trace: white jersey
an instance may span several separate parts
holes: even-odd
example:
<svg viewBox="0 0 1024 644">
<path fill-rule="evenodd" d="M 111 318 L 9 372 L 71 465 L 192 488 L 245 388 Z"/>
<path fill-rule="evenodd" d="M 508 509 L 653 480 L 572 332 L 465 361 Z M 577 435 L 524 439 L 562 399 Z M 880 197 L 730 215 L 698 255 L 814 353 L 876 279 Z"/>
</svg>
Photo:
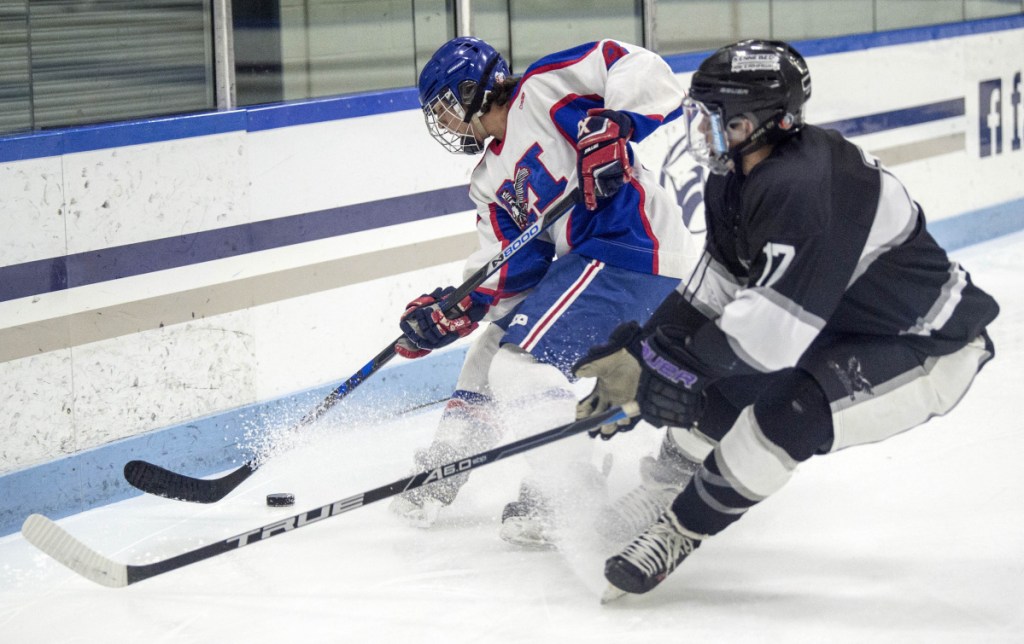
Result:
<svg viewBox="0 0 1024 644">
<path fill-rule="evenodd" d="M 663 59 L 644 48 L 606 39 L 547 56 L 527 69 L 510 99 L 505 137 L 491 141 L 472 176 L 470 194 L 478 210 L 479 249 L 468 259 L 464 273 L 468 277 L 520 234 L 522 230 L 577 185 L 577 125 L 589 109 L 602 108 L 627 112 L 635 125 L 631 141 L 640 141 L 664 123 L 678 117 L 685 90 Z M 475 299 L 491 305 L 491 320 L 507 312 L 522 294 L 537 284 L 554 258 L 571 252 L 640 273 L 683 278 L 696 262 L 701 250 L 683 224 L 682 212 L 673 195 L 660 186 L 656 174 L 640 166 L 630 150 L 635 172 L 633 180 L 592 213 L 581 204 L 517 254 L 473 294 Z"/>
</svg>

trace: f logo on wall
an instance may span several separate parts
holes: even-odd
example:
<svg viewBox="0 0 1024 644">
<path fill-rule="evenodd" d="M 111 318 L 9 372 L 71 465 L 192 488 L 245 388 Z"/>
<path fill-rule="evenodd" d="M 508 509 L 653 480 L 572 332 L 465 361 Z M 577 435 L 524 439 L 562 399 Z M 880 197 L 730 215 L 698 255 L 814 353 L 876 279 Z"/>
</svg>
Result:
<svg viewBox="0 0 1024 644">
<path fill-rule="evenodd" d="M 998 78 L 979 82 L 979 154 L 981 158 L 1002 154 L 1004 150 L 1003 80 Z M 1007 120 L 1011 128 L 1011 151 L 1021 150 L 1021 131 L 1024 124 L 1024 116 L 1022 112 L 1021 84 L 1022 78 L 1021 71 L 1013 75 L 1010 97 L 1010 114 Z"/>
<path fill-rule="evenodd" d="M 982 81 L 979 85 L 979 142 L 980 158 L 1002 153 L 1002 140 L 1003 136 L 1002 119 L 1002 79 L 993 79 Z"/>
</svg>

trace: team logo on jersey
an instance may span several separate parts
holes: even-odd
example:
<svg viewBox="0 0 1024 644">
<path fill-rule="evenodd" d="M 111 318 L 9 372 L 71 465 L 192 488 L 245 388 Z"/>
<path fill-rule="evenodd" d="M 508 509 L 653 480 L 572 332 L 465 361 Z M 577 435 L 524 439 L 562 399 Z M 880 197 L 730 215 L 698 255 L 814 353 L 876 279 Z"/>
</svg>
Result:
<svg viewBox="0 0 1024 644">
<path fill-rule="evenodd" d="M 499 196 L 516 223 L 522 230 L 529 222 L 528 212 L 529 208 L 526 196 L 526 188 L 530 175 L 529 169 L 520 165 L 516 170 L 511 190 L 506 187 L 499 190 Z"/>
<path fill-rule="evenodd" d="M 842 384 L 850 398 L 850 400 L 854 400 L 857 392 L 865 392 L 870 395 L 874 395 L 872 384 L 863 374 L 861 365 L 856 356 L 851 356 L 848 361 L 845 367 L 834 361 L 828 361 L 827 365 L 835 374 Z"/>
</svg>

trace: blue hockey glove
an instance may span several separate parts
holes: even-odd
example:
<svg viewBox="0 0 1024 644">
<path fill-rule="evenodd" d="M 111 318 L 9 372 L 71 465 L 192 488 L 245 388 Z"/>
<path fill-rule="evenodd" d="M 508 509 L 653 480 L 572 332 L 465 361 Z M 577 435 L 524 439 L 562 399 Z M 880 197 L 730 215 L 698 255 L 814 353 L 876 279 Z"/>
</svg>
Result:
<svg viewBox="0 0 1024 644">
<path fill-rule="evenodd" d="M 443 289 L 439 287 L 429 294 L 424 294 L 410 302 L 400 320 L 400 327 L 405 336 L 395 344 L 395 351 L 401 356 L 412 359 L 425 356 L 433 350 L 447 345 L 475 330 L 486 311 L 486 307 L 474 302 L 470 296 L 465 297 L 446 313 L 442 312 L 441 307 L 442 300 L 456 289 L 450 286 Z"/>
<path fill-rule="evenodd" d="M 628 156 L 628 141 L 633 129 L 632 121 L 627 114 L 613 110 L 593 109 L 578 124 L 577 150 L 578 178 L 587 210 L 596 210 L 599 199 L 607 199 L 613 196 L 633 176 Z"/>
</svg>

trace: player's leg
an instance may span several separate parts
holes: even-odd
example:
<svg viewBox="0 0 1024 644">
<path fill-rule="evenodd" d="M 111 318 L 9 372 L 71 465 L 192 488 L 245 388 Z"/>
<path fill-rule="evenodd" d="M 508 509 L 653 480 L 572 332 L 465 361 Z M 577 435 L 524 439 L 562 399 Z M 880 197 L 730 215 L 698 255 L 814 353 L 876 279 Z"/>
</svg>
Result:
<svg viewBox="0 0 1024 644">
<path fill-rule="evenodd" d="M 887 438 L 949 411 L 965 394 L 979 369 L 994 354 L 991 345 L 984 336 L 950 356 L 924 357 L 901 339 L 844 337 L 816 343 L 798 368 L 781 372 L 751 406 L 743 411 L 690 482 L 655 525 L 606 563 L 606 576 L 613 585 L 628 592 L 645 592 L 655 586 L 707 537 L 716 534 L 743 516 L 749 508 L 778 490 L 790 479 L 798 464 L 816 454 Z"/>
<path fill-rule="evenodd" d="M 525 454 L 532 473 L 521 483 L 519 498 L 503 508 L 500 536 L 507 542 L 530 546 L 550 546 L 554 541 L 555 504 L 575 491 L 590 494 L 599 492 L 601 481 L 588 473 L 589 446 L 585 437 L 577 436 Z M 576 399 L 570 384 L 564 374 L 551 365 L 540 362 L 516 345 L 506 344 L 499 350 L 492 363 L 489 377 L 500 412 L 517 437 L 524 437 L 574 420 Z"/>
<path fill-rule="evenodd" d="M 813 378 L 803 370 L 787 370 L 774 379 L 754 404 L 742 410 L 731 427 L 703 462 L 691 480 L 656 522 L 636 537 L 622 550 L 606 562 L 605 576 L 614 587 L 629 593 L 644 593 L 655 587 L 707 538 L 739 519 L 749 508 L 778 490 L 788 481 L 799 462 L 808 458 L 831 439 L 831 421 L 828 399 Z"/>
<path fill-rule="evenodd" d="M 994 353 L 984 337 L 951 354 L 939 357 L 923 356 L 902 338 L 881 339 L 863 336 L 845 336 L 815 343 L 798 368 L 784 372 L 743 412 L 672 507 L 682 524 L 695 534 L 714 535 L 741 517 L 747 509 L 781 488 L 799 464 L 813 456 L 853 445 L 881 441 L 950 411 L 969 388 L 977 372 Z"/>
<path fill-rule="evenodd" d="M 417 450 L 414 457 L 414 472 L 425 471 L 457 460 L 461 457 L 487 450 L 497 444 L 502 435 L 501 416 L 497 411 L 487 381 L 488 372 L 504 329 L 491 325 L 483 329 L 468 352 L 455 390 L 445 408 L 432 441 L 427 447 Z M 468 473 L 417 488 L 394 498 L 390 506 L 391 511 L 418 527 L 428 527 L 433 524 L 442 508 L 451 504 L 468 477 Z"/>
<path fill-rule="evenodd" d="M 656 521 L 683 489 L 722 436 L 732 427 L 742 410 L 754 401 L 775 374 L 731 377 L 719 381 L 706 390 L 706 411 L 698 427 L 688 428 L 670 427 L 666 429 L 659 451 L 656 455 L 643 457 L 639 464 L 641 484 L 603 509 L 596 526 L 599 533 L 611 543 L 620 544 L 627 542 Z"/>
<path fill-rule="evenodd" d="M 835 437 L 828 451 L 880 441 L 922 424 L 932 417 L 944 415 L 954 408 L 970 388 L 977 373 L 994 355 L 994 348 L 986 333 L 956 352 L 943 356 L 916 356 L 918 363 L 904 372 L 894 375 L 883 373 L 873 377 L 860 359 L 861 351 L 856 345 L 840 344 L 830 349 L 831 359 L 817 363 L 815 375 L 830 397 Z"/>
<path fill-rule="evenodd" d="M 489 380 L 492 390 L 519 437 L 575 420 L 576 395 L 570 383 L 571 368 L 589 347 L 605 340 L 617 324 L 630 319 L 646 319 L 665 296 L 677 285 L 677 280 L 623 270 L 572 253 L 554 262 L 542 281 L 516 309 L 500 323 L 508 329 L 491 370 Z M 591 463 L 592 443 L 584 437 L 562 441 L 538 454 L 527 455 L 528 462 L 537 463 L 529 480 L 523 485 L 520 499 L 508 505 L 503 515 L 502 537 L 515 542 L 536 544 L 535 536 L 550 529 L 552 506 L 558 513 L 560 500 L 599 502 L 604 489 L 604 478 Z M 537 531 L 527 526 L 535 522 Z"/>
</svg>

